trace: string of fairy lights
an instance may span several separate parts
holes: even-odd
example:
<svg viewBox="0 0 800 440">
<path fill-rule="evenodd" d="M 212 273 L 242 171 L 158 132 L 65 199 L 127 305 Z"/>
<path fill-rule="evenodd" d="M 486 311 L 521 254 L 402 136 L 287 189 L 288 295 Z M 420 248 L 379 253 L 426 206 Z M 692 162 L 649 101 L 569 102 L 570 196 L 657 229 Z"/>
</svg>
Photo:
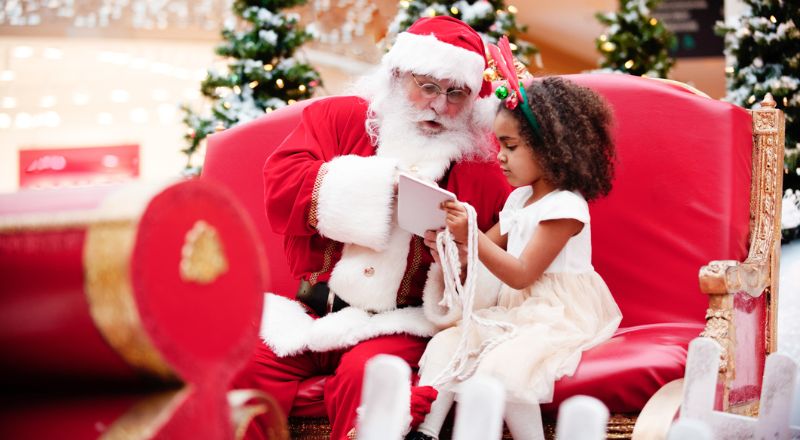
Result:
<svg viewBox="0 0 800 440">
<path fill-rule="evenodd" d="M 171 28 L 180 29 L 195 28 L 211 31 L 219 29 L 225 21 L 232 16 L 231 7 L 233 0 L 101 0 L 87 1 L 65 0 L 6 0 L 0 3 L 0 26 L 10 26 L 17 27 L 62 24 L 80 28 L 102 28 L 120 25 L 129 26 L 135 29 L 154 30 Z"/>
</svg>

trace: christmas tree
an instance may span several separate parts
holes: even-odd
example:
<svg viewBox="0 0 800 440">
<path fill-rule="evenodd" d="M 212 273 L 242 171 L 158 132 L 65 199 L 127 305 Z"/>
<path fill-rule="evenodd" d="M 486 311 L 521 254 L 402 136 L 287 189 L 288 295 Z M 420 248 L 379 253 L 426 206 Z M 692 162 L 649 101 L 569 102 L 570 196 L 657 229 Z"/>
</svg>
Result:
<svg viewBox="0 0 800 440">
<path fill-rule="evenodd" d="M 541 67 L 538 51 L 532 44 L 519 39 L 519 35 L 526 31 L 527 27 L 518 25 L 516 21 L 517 8 L 511 4 L 506 8 L 504 0 L 461 0 L 452 2 L 429 0 L 401 0 L 398 4 L 398 12 L 389 27 L 387 40 L 392 41 L 397 34 L 405 30 L 421 17 L 443 15 L 447 15 L 460 19 L 469 25 L 480 34 L 485 43 L 491 43 L 496 44 L 501 36 L 506 35 L 509 39 L 512 49 L 521 62 L 528 65 L 530 58 L 534 57 L 535 66 Z"/>
<path fill-rule="evenodd" d="M 299 14 L 278 12 L 283 9 L 303 4 L 306 0 L 236 0 L 233 4 L 233 10 L 239 21 L 227 23 L 221 33 L 224 41 L 216 49 L 217 54 L 228 59 L 226 72 L 209 69 L 207 77 L 201 83 L 201 93 L 212 102 L 210 112 L 199 114 L 187 106 L 182 107 L 185 112 L 184 121 L 188 127 L 185 137 L 189 145 L 183 152 L 188 156 L 187 170 L 191 171 L 192 158 L 205 138 L 212 132 L 254 119 L 265 113 L 312 96 L 314 89 L 321 83 L 319 74 L 312 67 L 293 58 L 296 49 L 313 37 L 298 24 Z"/>
<path fill-rule="evenodd" d="M 726 69 L 728 80 L 728 92 L 725 100 L 749 109 L 759 105 L 767 93 L 772 94 L 778 108 L 784 111 L 786 122 L 785 140 L 786 144 L 784 190 L 800 190 L 800 179 L 798 165 L 798 143 L 800 139 L 800 29 L 800 1 L 759 1 L 745 0 L 745 9 L 742 16 L 728 23 L 718 23 L 717 32 L 725 36 L 726 54 L 730 63 Z"/>
<path fill-rule="evenodd" d="M 658 3 L 658 0 L 621 0 L 619 11 L 614 13 L 599 13 L 595 16 L 606 28 L 605 33 L 595 40 L 596 47 L 603 56 L 600 66 L 603 70 L 617 71 L 634 75 L 666 78 L 674 63 L 668 52 L 677 42 L 675 37 L 651 12 Z"/>
</svg>

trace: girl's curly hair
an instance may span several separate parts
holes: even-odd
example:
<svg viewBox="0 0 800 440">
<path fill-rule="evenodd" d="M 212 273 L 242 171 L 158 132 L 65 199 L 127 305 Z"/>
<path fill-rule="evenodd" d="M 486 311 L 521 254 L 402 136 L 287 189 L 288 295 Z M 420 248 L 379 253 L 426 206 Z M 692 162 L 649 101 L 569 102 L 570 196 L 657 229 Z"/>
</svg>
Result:
<svg viewBox="0 0 800 440">
<path fill-rule="evenodd" d="M 604 99 L 592 90 L 560 77 L 547 77 L 542 80 L 535 81 L 525 89 L 531 108 L 541 128 L 541 138 L 536 135 L 521 109 L 509 110 L 501 103 L 499 111 L 507 111 L 517 120 L 522 136 L 533 150 L 547 179 L 560 189 L 580 192 L 586 200 L 592 200 L 608 194 L 611 189 L 614 172 L 615 151 L 611 131 L 613 120 L 611 111 Z"/>
</svg>

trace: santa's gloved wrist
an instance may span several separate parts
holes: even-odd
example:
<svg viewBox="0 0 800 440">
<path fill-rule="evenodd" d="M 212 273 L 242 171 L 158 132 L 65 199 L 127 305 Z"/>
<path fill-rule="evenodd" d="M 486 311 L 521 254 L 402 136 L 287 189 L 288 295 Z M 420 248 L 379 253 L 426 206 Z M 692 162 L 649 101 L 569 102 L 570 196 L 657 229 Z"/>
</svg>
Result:
<svg viewBox="0 0 800 440">
<path fill-rule="evenodd" d="M 426 416 L 430 412 L 432 403 L 433 403 L 438 395 L 438 391 L 431 386 L 412 386 L 411 389 L 410 408 L 411 420 L 411 429 L 415 429 L 424 421 Z"/>
</svg>

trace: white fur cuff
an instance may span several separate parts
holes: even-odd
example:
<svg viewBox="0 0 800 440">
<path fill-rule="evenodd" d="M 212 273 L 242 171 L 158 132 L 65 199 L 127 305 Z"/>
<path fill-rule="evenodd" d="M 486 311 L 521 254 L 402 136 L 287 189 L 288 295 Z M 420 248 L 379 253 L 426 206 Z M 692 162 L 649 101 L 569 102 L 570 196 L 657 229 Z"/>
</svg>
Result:
<svg viewBox="0 0 800 440">
<path fill-rule="evenodd" d="M 317 209 L 317 228 L 321 235 L 345 243 L 352 243 L 368 247 L 375 250 L 381 250 L 386 247 L 390 231 L 393 202 L 396 160 L 376 156 L 366 157 L 348 155 L 335 158 L 327 164 L 327 171 L 320 185 Z"/>
<path fill-rule="evenodd" d="M 429 269 L 427 281 L 423 293 L 423 307 L 426 317 L 434 324 L 441 329 L 453 326 L 462 318 L 462 303 L 459 299 L 451 308 L 440 304 L 444 296 L 444 283 L 441 266 L 433 263 Z M 498 295 L 502 283 L 482 263 L 478 262 L 473 310 L 478 310 L 496 305 Z"/>
<path fill-rule="evenodd" d="M 438 330 L 427 320 L 419 306 L 393 310 L 383 313 L 371 314 L 353 307 L 348 307 L 315 320 L 305 313 L 305 309 L 298 302 L 272 294 L 266 294 L 260 335 L 263 341 L 279 357 L 291 356 L 308 350 L 322 352 L 350 347 L 362 341 L 383 335 L 404 333 L 424 337 L 432 336 Z"/>
<path fill-rule="evenodd" d="M 430 266 L 426 282 L 423 293 L 423 308 L 426 318 L 439 328 L 442 329 L 453 326 L 462 316 L 462 304 L 460 300 L 451 307 L 438 304 L 442 301 L 444 293 L 444 281 L 441 267 L 437 262 Z"/>
</svg>

